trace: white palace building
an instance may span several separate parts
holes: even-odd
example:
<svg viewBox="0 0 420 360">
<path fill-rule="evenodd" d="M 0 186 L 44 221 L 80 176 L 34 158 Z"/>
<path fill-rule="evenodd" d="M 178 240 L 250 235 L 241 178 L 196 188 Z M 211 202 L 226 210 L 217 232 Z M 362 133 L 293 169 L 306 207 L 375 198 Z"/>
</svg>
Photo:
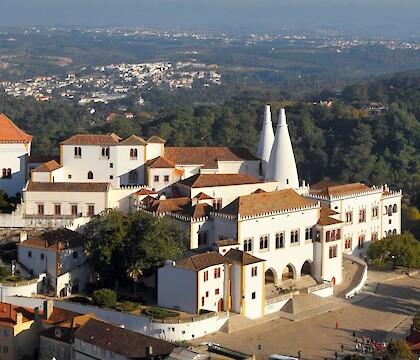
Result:
<svg viewBox="0 0 420 360">
<path fill-rule="evenodd" d="M 273 129 L 270 108 L 267 104 L 256 156 L 244 148 L 216 147 L 166 147 L 164 139 L 154 136 L 146 140 L 136 135 L 123 139 L 115 134 L 97 135 L 75 135 L 61 142 L 59 159 L 41 163 L 36 158 L 31 162 L 30 151 L 31 137 L 18 128 L 4 115 L 0 115 L 0 171 L 3 170 L 0 186 L 10 194 L 22 191 L 22 203 L 12 215 L 0 214 L 0 226 L 29 227 L 64 227 L 75 229 L 89 221 L 91 217 L 109 208 L 119 208 L 122 212 L 144 211 L 155 216 L 171 216 L 188 234 L 187 251 L 182 259 L 170 259 L 158 272 L 158 305 L 198 314 L 201 310 L 220 311 L 230 310 L 251 318 L 258 318 L 268 313 L 266 287 L 267 282 L 279 286 L 292 280 L 299 280 L 302 275 L 309 275 L 319 283 L 339 284 L 343 279 L 343 253 L 363 258 L 370 243 L 401 230 L 401 191 L 392 191 L 386 186 L 369 186 L 362 183 L 340 184 L 326 181 L 310 186 L 300 183 L 284 108 L 280 111 L 275 135 Z"/>
</svg>

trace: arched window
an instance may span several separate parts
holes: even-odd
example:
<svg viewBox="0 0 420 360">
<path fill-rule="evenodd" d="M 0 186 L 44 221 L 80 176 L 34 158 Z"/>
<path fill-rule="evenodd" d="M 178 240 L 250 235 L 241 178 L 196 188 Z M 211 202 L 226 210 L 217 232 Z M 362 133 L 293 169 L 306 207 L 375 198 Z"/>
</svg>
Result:
<svg viewBox="0 0 420 360">
<path fill-rule="evenodd" d="M 11 168 L 8 168 L 7 171 L 6 177 L 9 178 L 11 178 L 12 174 Z"/>
<path fill-rule="evenodd" d="M 388 211 L 388 207 L 386 205 L 385 207 L 385 215 L 386 215 Z"/>
<path fill-rule="evenodd" d="M 392 214 L 393 208 L 391 204 L 388 208 L 388 216 L 391 216 Z"/>
<path fill-rule="evenodd" d="M 2 177 L 5 178 L 7 177 L 7 170 L 8 169 L 4 168 L 2 170 Z"/>
<path fill-rule="evenodd" d="M 393 207 L 392 211 L 393 209 L 393 213 L 397 213 L 398 209 L 397 205 L 395 204 L 394 203 Z"/>
<path fill-rule="evenodd" d="M 80 158 L 81 156 L 81 147 L 74 147 L 74 157 L 76 158 Z"/>
<path fill-rule="evenodd" d="M 130 150 L 130 158 L 133 159 L 137 159 L 138 154 L 137 149 L 133 148 L 131 149 Z"/>
<path fill-rule="evenodd" d="M 101 153 L 102 157 L 106 157 L 109 158 L 109 149 L 108 147 L 104 147 L 101 149 Z"/>
<path fill-rule="evenodd" d="M 396 235 L 397 234 L 397 230 L 395 228 L 392 232 L 393 235 Z"/>
<path fill-rule="evenodd" d="M 87 177 L 89 179 L 93 179 L 93 172 L 91 171 L 89 171 Z"/>
</svg>

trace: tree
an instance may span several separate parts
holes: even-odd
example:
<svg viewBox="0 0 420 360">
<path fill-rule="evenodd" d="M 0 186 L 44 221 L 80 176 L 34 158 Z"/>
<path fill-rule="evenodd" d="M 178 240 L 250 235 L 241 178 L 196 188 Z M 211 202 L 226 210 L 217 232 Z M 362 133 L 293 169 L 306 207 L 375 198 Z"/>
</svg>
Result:
<svg viewBox="0 0 420 360">
<path fill-rule="evenodd" d="M 420 268 L 420 242 L 416 240 L 411 233 L 407 232 L 401 235 L 390 235 L 383 239 L 372 243 L 369 247 L 368 252 L 369 258 L 373 260 L 373 262 L 379 265 L 393 262 L 397 265 L 412 268 Z"/>
<path fill-rule="evenodd" d="M 110 308 L 115 306 L 117 301 L 117 296 L 116 292 L 110 289 L 105 288 L 101 289 L 100 289 L 93 292 L 93 297 L 92 297 L 94 302 L 97 306 Z"/>
<path fill-rule="evenodd" d="M 136 289 L 136 285 L 138 281 L 138 280 L 143 274 L 143 272 L 139 263 L 134 263 L 127 271 L 127 276 L 131 279 L 133 280 L 133 290 L 135 298 L 137 293 Z"/>
<path fill-rule="evenodd" d="M 389 343 L 387 347 L 387 355 L 383 358 L 386 360 L 416 360 L 416 358 L 412 352 L 410 350 L 408 345 L 405 340 L 401 339 L 397 339 Z"/>
<path fill-rule="evenodd" d="M 143 271 L 161 266 L 165 260 L 176 258 L 182 251 L 182 245 L 186 236 L 171 218 L 158 218 L 140 211 L 133 214 L 125 215 L 116 210 L 109 210 L 95 217 L 86 225 L 85 234 L 88 239 L 86 243 L 85 250 L 95 270 L 99 274 L 102 281 L 106 284 L 117 287 L 120 281 L 136 281 Z"/>
</svg>

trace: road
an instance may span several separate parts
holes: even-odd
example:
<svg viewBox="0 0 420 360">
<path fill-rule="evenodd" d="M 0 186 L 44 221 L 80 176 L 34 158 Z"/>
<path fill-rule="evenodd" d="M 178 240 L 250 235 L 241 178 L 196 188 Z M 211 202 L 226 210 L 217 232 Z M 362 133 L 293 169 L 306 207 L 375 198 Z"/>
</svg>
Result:
<svg viewBox="0 0 420 360">
<path fill-rule="evenodd" d="M 296 356 L 300 349 L 303 359 L 333 359 L 335 351 L 339 352 L 342 343 L 346 353 L 355 348 L 352 333 L 356 331 L 357 337 L 366 336 L 376 339 L 384 339 L 387 335 L 393 337 L 404 336 L 411 323 L 411 318 L 420 308 L 420 276 L 418 275 L 414 278 L 407 278 L 381 283 L 374 294 L 355 304 L 349 304 L 337 310 L 297 322 L 293 322 L 283 319 L 278 319 L 229 334 L 219 332 L 197 340 L 196 343 L 210 341 L 242 352 L 256 354 L 257 358 L 266 358 L 271 354 L 284 354 Z M 338 329 L 335 328 L 338 322 Z M 258 349 L 261 344 L 261 350 Z"/>
</svg>

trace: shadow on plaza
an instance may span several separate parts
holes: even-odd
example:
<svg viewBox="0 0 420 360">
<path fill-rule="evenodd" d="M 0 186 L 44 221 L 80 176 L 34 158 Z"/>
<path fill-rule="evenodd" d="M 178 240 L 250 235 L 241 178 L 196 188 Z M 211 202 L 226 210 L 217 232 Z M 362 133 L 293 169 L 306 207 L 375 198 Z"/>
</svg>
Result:
<svg viewBox="0 0 420 360">
<path fill-rule="evenodd" d="M 413 315 L 420 306 L 420 289 L 406 286 L 399 286 L 383 283 L 378 285 L 377 291 L 365 299 L 358 302 L 353 303 L 354 306 L 357 306 L 371 309 L 379 311 L 404 315 Z"/>
</svg>

